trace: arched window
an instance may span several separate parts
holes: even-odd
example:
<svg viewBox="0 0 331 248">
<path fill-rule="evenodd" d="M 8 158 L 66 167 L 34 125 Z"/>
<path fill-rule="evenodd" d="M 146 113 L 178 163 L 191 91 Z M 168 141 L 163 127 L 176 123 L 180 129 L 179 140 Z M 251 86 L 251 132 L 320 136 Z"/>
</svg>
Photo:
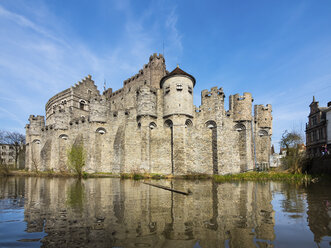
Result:
<svg viewBox="0 0 331 248">
<path fill-rule="evenodd" d="M 207 121 L 206 124 L 205 124 L 208 129 L 213 129 L 217 127 L 217 126 L 215 122 L 216 121 L 209 120 L 211 121 Z"/>
<path fill-rule="evenodd" d="M 98 133 L 102 135 L 106 133 L 106 129 L 101 127 L 100 127 L 95 131 Z"/>
<path fill-rule="evenodd" d="M 234 128 L 235 131 L 242 131 L 246 129 L 245 125 L 239 123 L 235 125 Z"/>
<path fill-rule="evenodd" d="M 68 140 L 68 135 L 64 134 L 61 134 L 59 137 L 59 138 L 64 140 Z"/>
<path fill-rule="evenodd" d="M 40 144 L 40 140 L 36 139 L 32 141 L 34 142 L 32 143 L 36 144 Z"/>
<path fill-rule="evenodd" d="M 83 107 L 87 104 L 86 103 L 84 100 L 80 100 L 79 103 L 79 108 L 82 110 L 84 110 L 85 107 Z"/>
<path fill-rule="evenodd" d="M 262 137 L 263 136 L 268 136 L 268 132 L 265 130 L 259 130 L 258 135 Z"/>
<path fill-rule="evenodd" d="M 188 127 L 192 127 L 193 125 L 193 124 L 192 120 L 188 119 L 187 119 L 185 123 L 185 126 Z"/>
<path fill-rule="evenodd" d="M 172 121 L 168 119 L 168 120 L 165 121 L 164 124 L 165 127 L 169 127 L 172 128 L 173 124 L 173 122 Z"/>
<path fill-rule="evenodd" d="M 149 125 L 150 129 L 153 129 L 157 127 L 157 125 L 153 122 L 152 121 Z"/>
</svg>

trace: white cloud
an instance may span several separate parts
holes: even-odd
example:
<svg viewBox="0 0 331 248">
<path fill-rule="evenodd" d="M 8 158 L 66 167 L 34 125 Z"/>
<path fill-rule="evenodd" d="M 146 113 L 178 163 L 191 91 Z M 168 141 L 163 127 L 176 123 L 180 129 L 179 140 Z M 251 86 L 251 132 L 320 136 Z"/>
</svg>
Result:
<svg viewBox="0 0 331 248">
<path fill-rule="evenodd" d="M 19 14 L 0 5 L 0 23 L 2 27 L 0 31 L 0 74 L 2 78 L 0 85 L 2 89 L 0 93 L 0 104 L 7 107 L 0 109 L 2 113 L 0 121 L 2 126 L 10 126 L 9 121 L 14 121 L 16 125 L 23 126 L 30 114 L 44 114 L 44 106 L 49 98 L 72 85 L 88 74 L 92 75 L 101 92 L 105 78 L 108 86 L 117 89 L 122 87 L 122 82 L 136 73 L 142 68 L 143 64 L 148 62 L 149 55 L 155 52 L 155 47 L 160 47 L 160 38 L 166 25 L 166 32 L 171 32 L 167 48 L 178 51 L 182 49 L 181 38 L 178 34 L 176 11 L 172 11 L 168 19 L 153 11 L 152 6 L 141 13 L 135 13 L 131 11 L 130 1 L 116 5 L 116 11 L 123 13 L 123 22 L 126 29 L 114 34 L 118 36 L 118 41 L 111 46 L 104 48 L 100 53 L 91 48 L 90 44 L 70 31 L 70 26 L 62 26 L 64 22 L 58 21 L 56 16 L 45 5 L 40 9 L 46 13 L 36 13 L 24 12 Z M 25 8 L 25 10 L 35 11 L 35 7 Z M 155 20 L 154 24 L 150 25 L 150 18 Z M 38 18 L 31 18 L 37 14 Z"/>
</svg>

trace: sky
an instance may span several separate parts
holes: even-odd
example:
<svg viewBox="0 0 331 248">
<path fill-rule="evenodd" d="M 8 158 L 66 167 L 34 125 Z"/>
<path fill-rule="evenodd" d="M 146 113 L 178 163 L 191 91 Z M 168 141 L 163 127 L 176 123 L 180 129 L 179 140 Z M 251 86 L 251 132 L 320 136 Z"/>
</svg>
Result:
<svg viewBox="0 0 331 248">
<path fill-rule="evenodd" d="M 277 150 L 283 132 L 295 130 L 304 134 L 310 104 L 314 95 L 320 106 L 326 106 L 331 99 L 331 0 L 282 0 L 274 1 L 268 0 L 202 1 L 192 0 L 188 1 L 158 0 L 149 1 L 111 0 L 44 0 L 0 0 L 0 129 L 25 133 L 24 127 L 28 122 L 29 115 L 45 115 L 45 103 L 54 95 L 68 88 L 90 74 L 101 92 L 104 84 L 114 90 L 121 88 L 124 80 L 137 73 L 153 53 L 164 53 L 167 70 L 172 71 L 178 63 L 182 69 L 195 77 L 197 82 L 194 91 L 194 105 L 200 106 L 200 91 L 216 86 L 223 87 L 227 110 L 229 95 L 247 92 L 252 93 L 254 100 L 253 104 L 272 104 L 273 112 L 273 131 L 272 142 Z"/>
</svg>

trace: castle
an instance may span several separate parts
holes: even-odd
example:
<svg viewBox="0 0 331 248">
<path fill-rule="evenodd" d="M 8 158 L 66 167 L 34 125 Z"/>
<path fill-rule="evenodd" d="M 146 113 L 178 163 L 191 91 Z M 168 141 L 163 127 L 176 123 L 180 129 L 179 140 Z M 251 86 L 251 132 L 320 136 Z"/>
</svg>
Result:
<svg viewBox="0 0 331 248">
<path fill-rule="evenodd" d="M 50 98 L 46 105 L 46 122 L 44 116 L 31 115 L 26 126 L 26 167 L 30 170 L 42 170 L 67 171 L 67 151 L 74 144 L 83 144 L 86 155 L 86 164 L 84 168 L 85 172 L 140 173 L 155 173 L 179 175 L 192 174 L 220 174 L 237 173 L 263 166 L 269 167 L 272 127 L 271 105 L 254 105 L 254 116 L 252 116 L 252 95 L 248 93 L 231 95 L 229 99 L 229 110 L 225 110 L 224 103 L 225 95 L 222 88 L 215 87 L 201 92 L 201 104 L 199 108 L 193 105 L 193 92 L 196 82 L 195 78 L 178 67 L 169 73 L 166 69 L 165 60 L 162 54 L 153 54 L 146 65 L 135 75 L 124 81 L 123 88 L 113 92 L 111 88 L 106 89 L 101 95 L 90 75 L 71 87 Z"/>
</svg>

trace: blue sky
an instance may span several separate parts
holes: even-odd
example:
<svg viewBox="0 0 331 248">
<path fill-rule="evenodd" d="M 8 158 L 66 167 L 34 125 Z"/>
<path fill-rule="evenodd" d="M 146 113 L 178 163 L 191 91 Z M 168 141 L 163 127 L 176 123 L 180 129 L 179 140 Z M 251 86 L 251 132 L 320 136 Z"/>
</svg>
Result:
<svg viewBox="0 0 331 248">
<path fill-rule="evenodd" d="M 274 121 L 273 143 L 277 146 L 283 131 L 295 129 L 303 133 L 313 94 L 323 107 L 331 98 L 331 1 L 325 0 L 301 1 L 297 0 L 225 1 L 180 1 L 162 0 L 158 1 L 100 0 L 92 1 L 32 0 L 28 1 L 12 0 L 1 0 L 0 8 L 0 129 L 5 130 L 24 132 L 24 127 L 30 114 L 45 115 L 44 106 L 49 98 L 90 74 L 101 91 L 104 81 L 115 90 L 121 88 L 123 81 L 139 71 L 152 53 L 163 53 L 163 43 L 167 67 L 170 72 L 177 65 L 195 77 L 197 82 L 194 92 L 194 103 L 200 106 L 200 91 L 214 86 L 223 87 L 226 97 L 226 106 L 228 106 L 228 95 L 237 93 L 252 92 L 255 104 L 272 104 Z"/>
</svg>

